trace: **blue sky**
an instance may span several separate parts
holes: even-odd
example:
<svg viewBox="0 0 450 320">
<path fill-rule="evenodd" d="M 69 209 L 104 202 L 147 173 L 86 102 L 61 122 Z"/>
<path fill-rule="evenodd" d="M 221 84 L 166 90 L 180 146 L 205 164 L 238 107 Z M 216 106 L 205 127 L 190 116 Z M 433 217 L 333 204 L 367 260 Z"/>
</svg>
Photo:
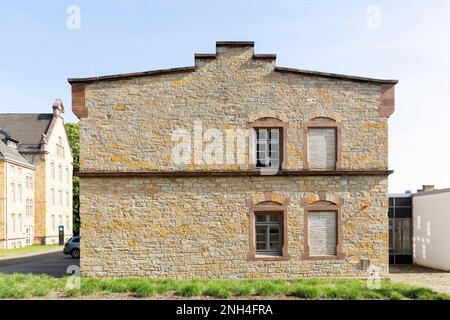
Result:
<svg viewBox="0 0 450 320">
<path fill-rule="evenodd" d="M 71 110 L 69 78 L 130 72 L 193 65 L 193 52 L 214 52 L 216 40 L 254 40 L 256 53 L 276 53 L 278 66 L 299 68 L 374 77 L 400 79 L 397 89 L 397 110 L 390 120 L 390 166 L 396 173 L 390 177 L 390 192 L 414 191 L 423 184 L 434 184 L 438 187 L 450 187 L 450 124 L 450 83 L 448 74 L 450 70 L 450 0 L 417 1 L 411 0 L 366 1 L 362 0 L 332 1 L 296 1 L 292 0 L 252 1 L 135 1 L 131 0 L 63 1 L 19 1 L 0 2 L 0 112 L 49 112 L 55 98 L 62 98 L 66 104 L 66 121 L 77 121 Z M 81 29 L 69 30 L 66 24 L 69 15 L 66 11 L 70 5 L 78 5 L 81 13 Z M 377 28 L 369 27 L 368 22 L 374 21 L 374 11 L 368 10 L 372 5 L 377 6 L 380 19 L 375 19 Z"/>
</svg>

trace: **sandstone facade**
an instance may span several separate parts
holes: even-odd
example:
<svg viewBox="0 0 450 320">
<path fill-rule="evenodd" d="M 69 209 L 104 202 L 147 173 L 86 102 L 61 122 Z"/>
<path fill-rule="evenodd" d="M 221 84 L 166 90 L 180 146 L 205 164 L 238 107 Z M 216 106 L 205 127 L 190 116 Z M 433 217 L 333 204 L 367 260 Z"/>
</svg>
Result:
<svg viewBox="0 0 450 320">
<path fill-rule="evenodd" d="M 0 247 L 9 248 L 15 248 L 35 244 L 57 244 L 59 239 L 58 226 L 64 226 L 65 239 L 72 237 L 72 156 L 63 121 L 64 106 L 58 98 L 53 105 L 53 113 L 43 114 L 0 114 L 0 131 L 5 137 L 14 138 L 16 142 L 15 147 L 5 156 L 0 155 L 0 229 L 4 226 L 4 230 L 0 230 Z M 22 201 L 18 198 L 21 191 Z M 16 201 L 13 201 L 15 193 Z"/>
<path fill-rule="evenodd" d="M 268 278 L 310 276 L 367 276 L 366 261 L 375 266 L 383 273 L 387 272 L 388 259 L 387 179 L 388 173 L 388 117 L 393 111 L 393 88 L 396 81 L 371 79 L 313 72 L 275 67 L 275 55 L 254 55 L 252 43 L 217 43 L 216 55 L 196 54 L 195 67 L 155 71 L 144 73 L 70 80 L 73 92 L 73 110 L 80 118 L 80 172 L 82 235 L 81 271 L 84 276 L 118 277 L 127 276 L 171 277 Z M 224 150 L 219 156 L 223 161 L 209 163 L 198 156 L 199 148 L 192 142 L 192 154 L 184 166 L 173 162 L 174 131 L 182 129 L 193 132 L 200 127 L 204 135 L 210 128 L 223 133 L 223 140 L 228 142 L 227 133 L 260 127 L 261 123 L 269 123 L 279 128 L 283 134 L 281 141 L 282 164 L 276 176 L 262 176 L 252 162 L 252 152 L 246 152 L 241 163 L 237 148 Z M 307 224 L 308 211 L 320 210 L 337 212 L 336 255 L 323 257 L 313 256 L 309 250 L 307 234 L 313 232 Z M 260 255 L 255 247 L 255 214 L 261 210 L 283 212 L 281 255 Z M 323 127 L 336 129 L 336 164 L 334 168 L 314 169 L 315 163 L 308 163 L 308 129 Z M 252 141 L 244 149 L 251 149 Z"/>
</svg>

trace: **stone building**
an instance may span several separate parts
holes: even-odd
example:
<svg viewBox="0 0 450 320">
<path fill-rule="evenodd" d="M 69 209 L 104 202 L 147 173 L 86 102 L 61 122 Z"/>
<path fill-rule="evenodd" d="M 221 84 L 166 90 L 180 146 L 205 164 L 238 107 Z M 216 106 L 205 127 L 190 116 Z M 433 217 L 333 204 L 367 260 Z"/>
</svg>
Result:
<svg viewBox="0 0 450 320">
<path fill-rule="evenodd" d="M 61 100 L 56 100 L 53 106 L 53 113 L 45 114 L 0 114 L 0 131 L 3 141 L 0 147 L 0 227 L 0 248 L 11 248 L 34 244 L 57 244 L 59 237 L 58 226 L 65 226 L 65 238 L 72 236 L 72 158 L 63 120 L 64 107 Z"/>
<path fill-rule="evenodd" d="M 254 42 L 216 42 L 216 54 L 195 54 L 195 66 L 120 75 L 71 79 L 73 112 L 80 118 L 80 173 L 82 236 L 81 272 L 85 276 L 108 277 L 138 276 L 184 278 L 286 278 L 318 276 L 367 276 L 367 270 L 371 265 L 384 274 L 388 267 L 388 174 L 388 117 L 394 112 L 394 80 L 383 80 L 277 67 L 275 54 L 254 54 Z"/>
</svg>

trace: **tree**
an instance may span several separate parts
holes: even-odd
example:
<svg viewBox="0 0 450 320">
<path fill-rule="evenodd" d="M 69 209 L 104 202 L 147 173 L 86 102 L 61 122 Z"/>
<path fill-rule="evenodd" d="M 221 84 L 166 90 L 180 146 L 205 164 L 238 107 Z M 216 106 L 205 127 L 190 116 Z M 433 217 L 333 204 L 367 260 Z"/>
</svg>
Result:
<svg viewBox="0 0 450 320">
<path fill-rule="evenodd" d="M 73 160 L 73 172 L 75 173 L 79 172 L 79 123 L 66 123 L 65 126 L 72 154 Z M 74 175 L 73 178 L 73 234 L 79 234 L 80 226 L 79 203 L 79 178 Z"/>
</svg>

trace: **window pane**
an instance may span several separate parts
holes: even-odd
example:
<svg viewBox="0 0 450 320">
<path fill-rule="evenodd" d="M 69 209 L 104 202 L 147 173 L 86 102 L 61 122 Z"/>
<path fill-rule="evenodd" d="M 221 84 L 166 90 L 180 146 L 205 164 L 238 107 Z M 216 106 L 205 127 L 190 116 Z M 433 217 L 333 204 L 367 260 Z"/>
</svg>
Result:
<svg viewBox="0 0 450 320">
<path fill-rule="evenodd" d="M 261 242 L 263 243 L 257 243 L 256 246 L 256 250 L 259 251 L 265 251 L 266 249 L 266 242 Z"/>
<path fill-rule="evenodd" d="M 257 234 L 256 237 L 256 241 L 259 243 L 264 243 L 266 242 L 266 238 L 265 234 Z"/>
<path fill-rule="evenodd" d="M 397 207 L 402 206 L 411 207 L 412 205 L 412 198 L 410 197 L 406 197 L 404 198 L 395 198 L 395 206 Z"/>
<path fill-rule="evenodd" d="M 257 136 L 259 140 L 267 140 L 268 138 L 268 130 L 266 129 L 258 129 L 257 132 Z"/>
<path fill-rule="evenodd" d="M 267 218 L 267 215 L 263 214 L 257 214 L 256 217 L 256 222 L 265 222 Z"/>
<path fill-rule="evenodd" d="M 270 132 L 272 141 L 273 140 L 274 140 L 278 141 L 279 139 L 279 129 L 271 129 Z"/>
<path fill-rule="evenodd" d="M 273 222 L 279 222 L 281 219 L 281 215 L 279 214 L 270 214 L 270 221 Z"/>
<path fill-rule="evenodd" d="M 265 238 L 266 236 L 266 226 L 257 226 L 256 229 L 256 234 L 258 235 L 262 234 L 260 235 L 264 235 Z"/>
</svg>

